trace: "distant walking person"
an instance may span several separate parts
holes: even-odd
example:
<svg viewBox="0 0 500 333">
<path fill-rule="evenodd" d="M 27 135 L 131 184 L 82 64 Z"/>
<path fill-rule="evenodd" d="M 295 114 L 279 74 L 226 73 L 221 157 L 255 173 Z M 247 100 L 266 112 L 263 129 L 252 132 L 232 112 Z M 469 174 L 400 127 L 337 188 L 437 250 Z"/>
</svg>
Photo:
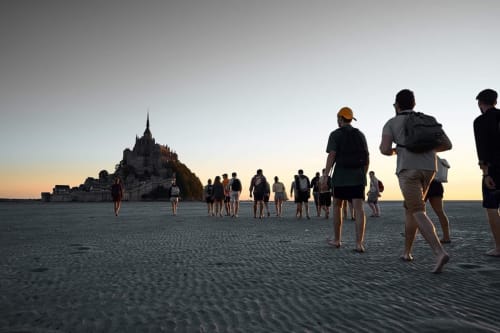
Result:
<svg viewBox="0 0 500 333">
<path fill-rule="evenodd" d="M 294 202 L 296 205 L 296 218 L 301 218 L 302 216 L 302 202 L 300 201 L 299 192 L 298 185 L 299 187 L 299 177 L 298 175 L 294 175 L 294 181 L 292 181 L 290 189 L 290 197 L 294 197 Z"/>
<path fill-rule="evenodd" d="M 313 198 L 316 210 L 317 216 L 319 217 L 321 213 L 320 209 L 319 198 L 319 192 L 318 181 L 319 183 L 320 173 L 318 172 L 316 172 L 315 177 L 312 178 L 310 182 L 313 194 Z"/>
<path fill-rule="evenodd" d="M 274 194 L 275 205 L 276 209 L 276 213 L 277 217 L 282 217 L 282 206 L 286 196 L 286 191 L 285 187 L 283 183 L 278 180 L 280 179 L 276 176 L 275 175 L 274 180 L 275 181 L 272 187 L 272 190 Z"/>
<path fill-rule="evenodd" d="M 444 189 L 442 183 L 447 182 L 447 174 L 450 167 L 449 163 L 444 159 L 442 159 L 437 156 L 437 171 L 435 176 L 430 185 L 425 197 L 425 201 L 429 201 L 430 205 L 437 216 L 439 220 L 442 230 L 443 236 L 440 240 L 441 243 L 449 243 L 451 242 L 450 238 L 449 221 L 447 216 L 444 210 L 443 197 L 444 193 Z"/>
<path fill-rule="evenodd" d="M 231 204 L 231 216 L 236 218 L 238 217 L 240 196 L 242 189 L 241 181 L 237 178 L 237 173 L 233 171 L 232 176 L 232 177 L 229 184 L 230 188 Z"/>
<path fill-rule="evenodd" d="M 332 180 L 334 201 L 333 215 L 334 233 L 334 239 L 329 239 L 328 244 L 337 248 L 341 246 L 342 236 L 341 238 L 343 220 L 342 207 L 346 200 L 352 200 L 355 213 L 356 246 L 354 250 L 360 253 L 365 252 L 364 242 L 366 219 L 363 205 L 365 196 L 366 179 L 369 163 L 369 154 L 366 139 L 363 133 L 359 130 L 351 125 L 352 120 L 356 120 L 351 109 L 347 107 L 342 107 L 337 114 L 337 123 L 339 128 L 331 132 L 328 141 L 326 151 L 328 155 L 326 162 L 326 171 L 328 175 L 333 168 Z"/>
<path fill-rule="evenodd" d="M 257 206 L 259 206 L 259 217 L 261 220 L 263 216 L 264 202 L 264 197 L 266 190 L 266 183 L 267 181 L 261 169 L 258 169 L 256 173 L 252 178 L 249 190 L 251 199 L 253 195 L 254 201 L 253 210 L 254 218 L 257 218 Z"/>
<path fill-rule="evenodd" d="M 476 97 L 481 114 L 473 122 L 476 147 L 480 167 L 483 173 L 482 184 L 483 207 L 486 209 L 488 220 L 495 244 L 494 248 L 485 253 L 491 256 L 500 257 L 500 217 L 499 213 L 500 195 L 500 110 L 496 108 L 497 100 L 498 96 L 497 92 L 491 89 L 485 89 L 479 93 Z"/>
<path fill-rule="evenodd" d="M 407 146 L 407 138 L 405 134 L 405 123 L 415 107 L 415 98 L 412 91 L 405 89 L 397 93 L 394 105 L 396 115 L 387 121 L 383 128 L 380 149 L 381 153 L 388 156 L 397 155 L 396 173 L 404 200 L 405 214 L 405 243 L 404 252 L 400 259 L 407 261 L 413 260 L 412 251 L 413 245 L 418 229 L 436 256 L 436 263 L 432 272 L 440 273 L 449 259 L 449 255 L 444 249 L 436 233 L 434 225 L 426 214 L 424 197 L 435 174 L 436 166 L 436 153 L 451 149 L 452 145 L 447 136 L 443 137 L 440 145 L 431 150 L 417 153 L 409 150 Z M 395 149 L 393 143 L 397 144 Z"/>
<path fill-rule="evenodd" d="M 320 214 L 323 209 L 325 212 L 325 218 L 328 219 L 330 210 L 332 193 L 331 192 L 331 178 L 327 173 L 326 169 L 323 169 L 321 177 L 319 178 L 318 185 L 319 196 Z"/>
<path fill-rule="evenodd" d="M 269 205 L 270 195 L 271 191 L 271 187 L 269 183 L 269 182 L 266 181 L 266 186 L 265 190 L 264 199 L 263 200 L 266 213 L 268 217 L 270 216 Z"/>
<path fill-rule="evenodd" d="M 305 175 L 304 174 L 302 169 L 298 170 L 298 187 L 296 183 L 296 186 L 298 190 L 298 197 L 300 202 L 301 208 L 301 214 L 302 212 L 303 207 L 305 207 L 305 210 L 307 219 L 310 219 L 308 201 L 310 197 L 310 193 L 311 185 L 309 178 Z M 302 217 L 302 214 L 299 216 Z"/>
<path fill-rule="evenodd" d="M 180 189 L 176 183 L 176 182 L 175 178 L 172 182 L 171 186 L 169 189 L 169 198 L 171 203 L 172 211 L 173 215 L 176 216 L 177 214 L 177 210 L 180 194 Z"/>
<path fill-rule="evenodd" d="M 114 210 L 115 216 L 118 216 L 120 208 L 121 208 L 121 202 L 123 198 L 123 192 L 124 192 L 120 177 L 116 177 L 114 183 L 111 187 L 111 194 L 114 205 Z"/>
<path fill-rule="evenodd" d="M 227 173 L 225 173 L 221 176 L 223 177 L 222 183 L 224 188 L 224 209 L 225 207 L 226 216 L 229 216 L 230 214 L 230 188 L 229 183 L 230 181 Z"/>
<path fill-rule="evenodd" d="M 214 202 L 213 189 L 212 180 L 208 178 L 207 184 L 204 188 L 204 194 L 207 205 L 208 216 L 214 216 Z"/>
<path fill-rule="evenodd" d="M 215 216 L 222 217 L 223 205 L 224 197 L 225 199 L 224 187 L 221 181 L 221 177 L 220 176 L 216 176 L 214 180 L 213 187 L 213 194 L 215 210 Z"/>
<path fill-rule="evenodd" d="M 369 216 L 372 217 L 380 217 L 380 208 L 378 202 L 379 197 L 381 196 L 379 188 L 379 181 L 375 175 L 375 171 L 371 171 L 369 172 L 370 184 L 369 191 L 367 195 L 367 201 L 373 213 Z"/>
</svg>

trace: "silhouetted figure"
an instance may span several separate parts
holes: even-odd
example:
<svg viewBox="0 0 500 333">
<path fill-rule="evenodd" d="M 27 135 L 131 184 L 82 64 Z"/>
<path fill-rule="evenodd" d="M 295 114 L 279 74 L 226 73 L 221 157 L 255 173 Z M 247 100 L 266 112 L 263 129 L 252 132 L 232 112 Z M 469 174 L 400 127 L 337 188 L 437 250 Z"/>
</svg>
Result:
<svg viewBox="0 0 500 333">
<path fill-rule="evenodd" d="M 180 189 L 176 183 L 176 180 L 174 179 L 169 190 L 169 196 L 171 204 L 172 210 L 173 215 L 176 216 L 177 212 L 177 210 L 180 194 Z"/>
<path fill-rule="evenodd" d="M 397 93 L 394 105 L 396 115 L 387 121 L 383 128 L 380 149 L 381 153 L 388 156 L 397 155 L 396 173 L 404 200 L 405 214 L 405 247 L 401 259 L 407 261 L 413 260 L 412 251 L 413 244 L 418 230 L 432 249 L 436 257 L 436 263 L 432 272 L 439 274 L 449 259 L 449 255 L 444 249 L 436 233 L 434 225 L 426 214 L 424 197 L 435 174 L 436 168 L 436 152 L 445 151 L 451 149 L 452 145 L 448 137 L 445 134 L 439 146 L 431 150 L 417 153 L 411 151 L 401 144 L 406 144 L 405 127 L 406 119 L 414 112 L 415 98 L 412 91 L 405 89 Z M 394 142 L 397 147 L 392 147 Z"/>
<path fill-rule="evenodd" d="M 114 210 L 115 216 L 118 216 L 120 208 L 121 208 L 121 202 L 123 198 L 123 187 L 121 181 L 119 177 L 117 177 L 114 183 L 111 187 L 111 194 L 114 205 Z"/>
<path fill-rule="evenodd" d="M 482 186 L 483 206 L 486 210 L 490 227 L 495 243 L 495 248 L 488 251 L 486 254 L 491 256 L 500 257 L 500 217 L 499 213 L 500 197 L 500 110 L 495 108 L 498 96 L 497 92 L 491 89 L 485 89 L 478 94 L 477 99 L 479 108 L 482 114 L 474 120 L 474 131 L 476 147 L 479 161 L 479 165 L 483 173 Z"/>
</svg>

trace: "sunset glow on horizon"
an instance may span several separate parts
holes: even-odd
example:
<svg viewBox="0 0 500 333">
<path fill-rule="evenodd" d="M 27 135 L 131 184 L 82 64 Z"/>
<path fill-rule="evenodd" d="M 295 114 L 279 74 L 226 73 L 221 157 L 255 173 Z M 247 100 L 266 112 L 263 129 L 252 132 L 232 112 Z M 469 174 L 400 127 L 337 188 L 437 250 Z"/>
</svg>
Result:
<svg viewBox="0 0 500 333">
<path fill-rule="evenodd" d="M 51 192 L 55 185 L 79 186 L 88 176 L 97 178 L 101 169 L 113 173 L 126 148 L 132 148 L 136 135 L 142 136 L 149 111 L 152 133 L 157 143 L 169 146 L 205 185 L 208 178 L 236 171 L 243 184 L 243 199 L 248 199 L 250 179 L 260 167 L 270 183 L 277 175 L 289 191 L 293 176 L 301 168 L 310 179 L 325 166 L 327 137 L 336 127 L 336 112 L 343 106 L 351 107 L 357 120 L 352 124 L 365 134 L 370 149 L 371 168 L 386 186 L 381 200 L 402 200 L 395 173 L 396 157 L 383 156 L 379 151 L 382 127 L 394 114 L 394 95 L 404 87 L 415 91 L 417 110 L 434 115 L 443 126 L 453 144 L 453 150 L 439 154 L 451 164 L 444 200 L 481 200 L 481 172 L 477 164 L 472 122 L 480 114 L 475 97 L 483 88 L 500 89 L 499 45 L 493 42 L 500 2 L 492 0 L 466 1 L 408 1 L 392 0 L 370 3 L 363 1 L 276 1 L 151 1 L 123 3 L 117 0 L 93 1 L 79 3 L 48 0 L 41 2 L 8 1 L 0 3 L 0 39 L 2 43 L 0 93 L 0 139 L 4 156 L 0 164 L 0 198 L 39 199 L 41 192 Z"/>
</svg>

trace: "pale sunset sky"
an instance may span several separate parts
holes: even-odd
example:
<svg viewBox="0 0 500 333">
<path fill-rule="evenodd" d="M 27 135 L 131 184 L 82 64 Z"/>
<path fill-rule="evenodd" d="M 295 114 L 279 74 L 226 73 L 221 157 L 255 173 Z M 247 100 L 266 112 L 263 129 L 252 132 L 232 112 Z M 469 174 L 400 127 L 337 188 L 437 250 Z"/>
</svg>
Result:
<svg viewBox="0 0 500 333">
<path fill-rule="evenodd" d="M 245 189 L 256 169 L 261 168 L 270 181 L 277 174 L 288 189 L 299 167 L 311 178 L 325 166 L 327 138 L 336 127 L 336 112 L 343 106 L 351 106 L 358 121 L 353 124 L 365 133 L 369 145 L 372 169 L 386 186 L 382 200 L 401 200 L 395 172 L 396 158 L 381 155 L 378 148 L 384 123 L 394 115 L 394 95 L 406 87 L 416 92 L 417 110 L 434 115 L 443 125 L 454 145 L 453 150 L 441 154 L 451 165 L 445 200 L 479 200 L 481 175 L 477 163 L 472 122 L 480 114 L 475 97 L 484 87 L 500 90 L 499 35 L 500 0 L 383 0 L 379 1 L 215 0 L 132 1 L 100 0 L 73 1 L 3 0 L 0 4 L 0 137 L 2 156 L 0 166 L 0 198 L 40 198 L 40 192 L 51 192 L 55 184 L 77 186 L 103 169 L 113 172 L 125 148 L 133 148 L 136 135 L 143 136 L 148 109 L 155 142 L 170 146 L 203 183 L 217 175 L 237 171 Z"/>
</svg>

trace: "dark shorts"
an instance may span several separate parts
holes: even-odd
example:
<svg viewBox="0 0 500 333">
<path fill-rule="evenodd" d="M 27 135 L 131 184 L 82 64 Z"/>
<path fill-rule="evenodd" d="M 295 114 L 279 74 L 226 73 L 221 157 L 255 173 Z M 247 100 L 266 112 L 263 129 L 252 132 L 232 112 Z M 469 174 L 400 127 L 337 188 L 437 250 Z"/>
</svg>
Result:
<svg viewBox="0 0 500 333">
<path fill-rule="evenodd" d="M 424 199 L 426 202 L 429 198 L 433 198 L 435 197 L 439 198 L 443 198 L 444 190 L 442 183 L 434 180 L 435 181 L 432 181 L 430 185 L 426 195 Z"/>
<path fill-rule="evenodd" d="M 269 194 L 265 194 L 263 199 L 265 203 L 269 202 L 270 196 Z"/>
<path fill-rule="evenodd" d="M 256 192 L 253 193 L 254 201 L 263 201 L 264 199 L 264 193 Z"/>
<path fill-rule="evenodd" d="M 225 196 L 224 201 L 225 203 L 229 203 L 231 198 L 229 197 L 231 196 Z"/>
<path fill-rule="evenodd" d="M 319 193 L 319 205 L 323 206 L 327 206 L 327 207 L 331 205 L 332 198 L 331 193 L 332 192 L 327 192 L 323 193 Z"/>
<path fill-rule="evenodd" d="M 360 199 L 365 200 L 365 186 L 363 185 L 358 185 L 356 186 L 340 186 L 334 187 L 334 197 L 337 199 L 347 200 L 354 199 Z"/>
<path fill-rule="evenodd" d="M 490 209 L 498 209 L 500 206 L 500 168 L 493 169 L 495 168 L 490 167 L 488 173 L 493 179 L 497 187 L 495 190 L 488 189 L 484 184 L 484 182 L 482 179 L 482 184 L 483 208 Z"/>
<path fill-rule="evenodd" d="M 207 205 L 209 203 L 214 203 L 214 198 L 212 197 L 206 197 L 206 201 Z"/>
<path fill-rule="evenodd" d="M 299 202 L 308 202 L 308 201 L 310 197 L 310 192 L 308 191 L 304 192 L 299 192 L 298 198 Z"/>
<path fill-rule="evenodd" d="M 214 200 L 218 202 L 220 202 L 224 200 L 225 196 L 222 194 L 217 194 L 214 196 Z"/>
</svg>

